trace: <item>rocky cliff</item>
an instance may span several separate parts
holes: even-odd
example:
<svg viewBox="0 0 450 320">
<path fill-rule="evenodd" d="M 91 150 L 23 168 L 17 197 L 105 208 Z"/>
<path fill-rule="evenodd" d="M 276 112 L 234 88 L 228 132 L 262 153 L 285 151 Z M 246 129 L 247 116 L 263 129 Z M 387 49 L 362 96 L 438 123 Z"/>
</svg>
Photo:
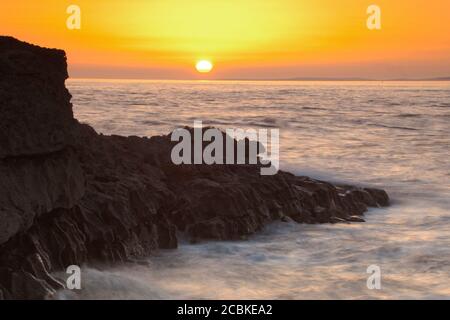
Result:
<svg viewBox="0 0 450 320">
<path fill-rule="evenodd" d="M 356 221 L 366 210 L 368 206 L 386 206 L 390 200 L 383 190 L 336 185 L 279 171 L 275 176 L 260 176 L 259 165 L 174 165 L 169 158 L 173 144 L 168 136 L 147 138 L 98 135 L 91 127 L 79 123 L 73 117 L 70 96 L 64 84 L 67 74 L 65 53 L 60 50 L 42 48 L 21 42 L 11 37 L 0 37 L 0 298 L 11 299 L 17 298 L 38 299 L 49 297 L 64 285 L 49 274 L 53 271 L 63 269 L 72 264 L 130 261 L 136 258 L 147 256 L 159 248 L 177 248 L 177 235 L 184 234 L 193 241 L 212 239 L 239 239 L 255 232 L 271 221 L 290 219 L 300 223 L 322 223 Z"/>
</svg>

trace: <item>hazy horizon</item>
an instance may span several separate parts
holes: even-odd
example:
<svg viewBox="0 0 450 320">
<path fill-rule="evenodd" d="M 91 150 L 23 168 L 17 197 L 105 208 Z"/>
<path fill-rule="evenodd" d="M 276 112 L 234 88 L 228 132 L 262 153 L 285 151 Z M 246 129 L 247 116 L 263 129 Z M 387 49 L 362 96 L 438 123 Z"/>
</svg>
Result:
<svg viewBox="0 0 450 320">
<path fill-rule="evenodd" d="M 387 79 L 354 78 L 320 78 L 310 77 L 303 78 L 299 77 L 295 78 L 262 78 L 258 79 L 246 78 L 211 78 L 207 79 L 197 78 L 183 78 L 175 79 L 169 78 L 163 79 L 165 78 L 125 77 L 74 77 L 69 74 L 69 80 L 96 80 L 139 81 L 181 81 L 200 81 L 204 82 L 213 81 L 221 82 L 219 81 L 253 82 L 251 81 L 260 82 L 269 82 L 273 81 L 292 82 L 450 82 L 450 77 L 423 78 L 425 79 L 411 78 Z"/>
</svg>

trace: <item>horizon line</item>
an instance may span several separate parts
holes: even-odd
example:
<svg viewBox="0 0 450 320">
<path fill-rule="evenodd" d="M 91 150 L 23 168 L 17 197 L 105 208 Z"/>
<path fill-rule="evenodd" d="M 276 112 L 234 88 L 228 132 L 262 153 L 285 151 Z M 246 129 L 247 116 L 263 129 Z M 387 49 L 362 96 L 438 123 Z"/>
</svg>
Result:
<svg viewBox="0 0 450 320">
<path fill-rule="evenodd" d="M 125 77 L 121 78 L 113 77 L 73 77 L 69 76 L 66 80 L 113 80 L 150 81 L 198 81 L 202 82 L 215 81 L 287 81 L 285 82 L 291 81 L 318 82 L 322 81 L 327 82 L 339 81 L 356 82 L 402 82 L 400 81 L 409 82 L 446 82 L 450 81 L 450 77 L 420 78 L 399 78 L 377 79 L 366 78 L 350 77 L 338 78 L 340 77 L 315 77 L 293 78 L 220 78 L 210 79 L 188 78 L 179 79 L 157 78 L 131 78 Z"/>
</svg>

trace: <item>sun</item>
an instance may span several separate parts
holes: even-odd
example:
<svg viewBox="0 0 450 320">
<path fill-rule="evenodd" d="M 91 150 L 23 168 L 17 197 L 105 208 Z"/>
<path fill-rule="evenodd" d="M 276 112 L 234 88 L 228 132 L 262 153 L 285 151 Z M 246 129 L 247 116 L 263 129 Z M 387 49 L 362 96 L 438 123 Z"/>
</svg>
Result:
<svg viewBox="0 0 450 320">
<path fill-rule="evenodd" d="M 201 60 L 197 62 L 196 67 L 197 71 L 201 73 L 207 73 L 211 71 L 213 67 L 213 65 L 210 61 L 206 60 Z"/>
</svg>

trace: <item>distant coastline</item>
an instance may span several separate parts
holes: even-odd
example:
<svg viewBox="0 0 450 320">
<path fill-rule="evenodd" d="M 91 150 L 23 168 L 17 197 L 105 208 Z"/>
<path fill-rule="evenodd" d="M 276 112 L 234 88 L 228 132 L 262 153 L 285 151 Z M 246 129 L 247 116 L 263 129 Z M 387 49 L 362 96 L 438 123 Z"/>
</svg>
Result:
<svg viewBox="0 0 450 320">
<path fill-rule="evenodd" d="M 295 78 L 283 79 L 281 80 L 292 81 L 450 81 L 450 75 L 449 77 L 445 77 L 425 78 L 408 78 L 386 79 L 381 79 L 359 78 L 330 78 L 310 77 L 303 77 Z"/>
</svg>

